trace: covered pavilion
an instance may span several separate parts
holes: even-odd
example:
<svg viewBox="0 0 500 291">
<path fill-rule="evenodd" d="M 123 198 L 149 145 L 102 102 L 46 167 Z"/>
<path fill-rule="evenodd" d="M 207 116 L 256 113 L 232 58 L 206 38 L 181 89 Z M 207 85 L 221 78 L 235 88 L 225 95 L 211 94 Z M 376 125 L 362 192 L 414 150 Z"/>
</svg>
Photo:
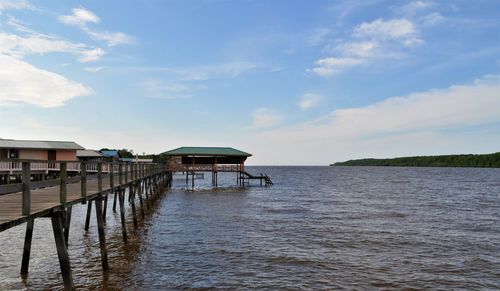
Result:
<svg viewBox="0 0 500 291">
<path fill-rule="evenodd" d="M 245 171 L 245 160 L 252 155 L 243 151 L 228 147 L 180 147 L 161 154 L 168 157 L 167 167 L 170 172 L 186 172 L 186 183 L 188 183 L 189 175 L 192 175 L 192 187 L 194 187 L 194 177 L 196 172 L 212 172 L 212 185 L 217 187 L 218 183 L 218 172 L 232 172 L 237 173 L 237 184 L 244 187 L 246 180 L 254 179 L 259 179 L 267 185 L 273 184 L 267 175 L 253 176 Z"/>
</svg>

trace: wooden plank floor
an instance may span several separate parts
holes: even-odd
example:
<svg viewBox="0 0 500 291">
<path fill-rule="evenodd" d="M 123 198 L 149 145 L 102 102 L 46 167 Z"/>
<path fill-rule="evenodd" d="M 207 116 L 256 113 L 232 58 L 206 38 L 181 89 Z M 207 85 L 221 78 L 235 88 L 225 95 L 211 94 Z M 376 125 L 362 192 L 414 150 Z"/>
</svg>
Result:
<svg viewBox="0 0 500 291">
<path fill-rule="evenodd" d="M 22 192 L 17 192 L 0 196 L 0 232 L 25 222 L 29 217 L 22 216 Z M 60 186 L 56 186 L 31 190 L 31 213 L 30 217 L 40 217 L 51 213 L 60 208 Z M 82 202 L 81 191 L 81 182 L 67 184 L 67 203 L 71 205 Z M 98 179 L 87 179 L 87 199 L 91 199 L 98 195 Z M 103 194 L 108 195 L 110 191 L 110 181 L 109 177 L 103 178 L 102 183 Z M 118 185 L 119 178 L 114 176 L 114 185 Z"/>
</svg>

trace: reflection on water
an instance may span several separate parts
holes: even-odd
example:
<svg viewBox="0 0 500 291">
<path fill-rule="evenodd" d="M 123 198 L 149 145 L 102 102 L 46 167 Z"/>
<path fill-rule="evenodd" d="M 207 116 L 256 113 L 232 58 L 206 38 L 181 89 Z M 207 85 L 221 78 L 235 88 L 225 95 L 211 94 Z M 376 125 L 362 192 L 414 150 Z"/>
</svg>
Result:
<svg viewBox="0 0 500 291">
<path fill-rule="evenodd" d="M 212 288 L 301 288 L 305 289 L 360 288 L 391 288 L 500 289 L 500 169 L 369 168 L 317 167 L 248 167 L 252 173 L 267 172 L 273 179 L 275 186 L 211 190 L 209 173 L 204 180 L 195 180 L 195 191 L 187 190 L 183 176 L 175 180 L 173 189 L 150 209 L 135 232 L 129 215 L 129 244 L 123 245 L 118 213 L 108 212 L 106 233 L 111 272 L 103 275 L 101 269 L 97 226 L 93 217 L 90 233 L 84 233 L 85 206 L 76 206 L 73 210 L 69 249 L 75 284 L 80 289 L 105 289 Z M 62 281 L 49 219 L 40 219 L 35 222 L 29 277 L 24 281 L 19 275 L 25 225 L 0 233 L 0 289 L 39 289 L 62 288 Z M 219 175 L 219 181 L 227 186 L 236 186 L 236 175 Z"/>
</svg>

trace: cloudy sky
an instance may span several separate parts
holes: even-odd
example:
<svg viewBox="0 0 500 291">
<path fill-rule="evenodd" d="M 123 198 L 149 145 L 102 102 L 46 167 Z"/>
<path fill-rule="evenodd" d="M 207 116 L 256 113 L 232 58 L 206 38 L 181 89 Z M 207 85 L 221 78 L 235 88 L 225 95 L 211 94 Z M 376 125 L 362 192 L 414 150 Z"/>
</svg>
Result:
<svg viewBox="0 0 500 291">
<path fill-rule="evenodd" d="M 127 148 L 139 153 L 158 153 L 180 146 L 232 146 L 254 154 L 250 164 L 293 164 L 320 165 L 353 158 L 460 153 L 484 153 L 500 151 L 500 0 L 400 1 L 370 0 L 361 1 L 209 0 L 177 1 L 42 1 L 0 0 L 0 138 L 56 140 L 72 140 L 87 148 Z"/>
</svg>

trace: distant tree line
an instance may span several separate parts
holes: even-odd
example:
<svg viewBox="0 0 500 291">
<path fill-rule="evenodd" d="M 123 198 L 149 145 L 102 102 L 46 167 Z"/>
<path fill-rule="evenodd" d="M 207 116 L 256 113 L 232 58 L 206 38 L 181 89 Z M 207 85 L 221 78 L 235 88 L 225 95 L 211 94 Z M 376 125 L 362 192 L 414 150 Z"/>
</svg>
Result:
<svg viewBox="0 0 500 291">
<path fill-rule="evenodd" d="M 451 155 L 429 156 L 423 156 L 405 157 L 386 159 L 362 159 L 350 160 L 343 162 L 339 162 L 329 165 L 332 166 L 390 166 L 413 167 L 473 167 L 496 168 L 500 168 L 500 152 L 489 154 L 479 154 Z"/>
</svg>

